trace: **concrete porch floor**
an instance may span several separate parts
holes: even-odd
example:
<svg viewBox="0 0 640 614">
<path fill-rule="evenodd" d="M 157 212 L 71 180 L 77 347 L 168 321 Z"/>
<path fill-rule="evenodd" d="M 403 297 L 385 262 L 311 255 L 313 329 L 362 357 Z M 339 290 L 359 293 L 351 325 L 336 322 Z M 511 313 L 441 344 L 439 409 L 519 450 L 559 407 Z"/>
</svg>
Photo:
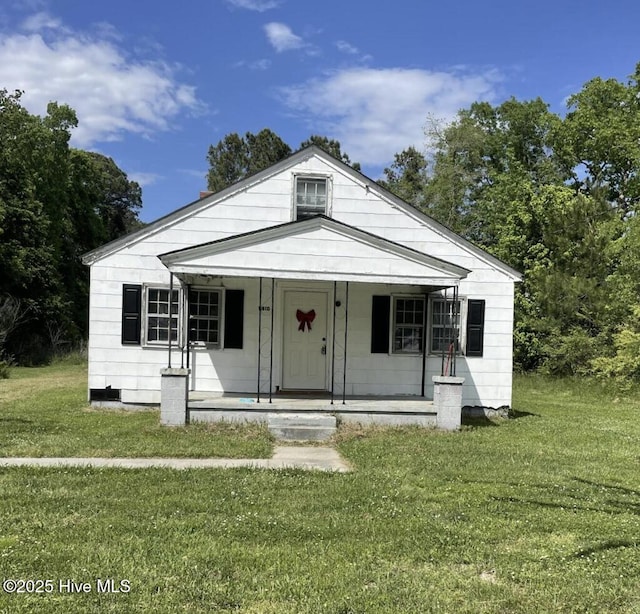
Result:
<svg viewBox="0 0 640 614">
<path fill-rule="evenodd" d="M 259 404 L 255 393 L 237 394 L 219 394 L 196 391 L 190 391 L 188 403 L 189 416 L 192 421 L 267 421 L 270 415 L 281 413 L 309 414 L 314 413 L 318 414 L 329 413 L 337 415 L 342 421 L 354 422 L 398 425 L 405 424 L 416 424 L 424 426 L 436 426 L 436 412 L 432 401 L 419 396 L 347 396 L 343 405 L 341 396 L 336 396 L 332 405 L 329 394 L 295 394 L 289 393 L 273 395 L 270 404 L 268 396 L 261 395 Z"/>
</svg>

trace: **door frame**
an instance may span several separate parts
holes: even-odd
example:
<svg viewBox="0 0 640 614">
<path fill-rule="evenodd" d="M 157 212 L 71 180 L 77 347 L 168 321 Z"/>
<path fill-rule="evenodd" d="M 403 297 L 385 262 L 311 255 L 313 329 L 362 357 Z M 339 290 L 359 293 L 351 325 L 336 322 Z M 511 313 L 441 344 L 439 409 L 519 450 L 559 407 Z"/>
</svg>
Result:
<svg viewBox="0 0 640 614">
<path fill-rule="evenodd" d="M 275 381 L 279 382 L 279 390 L 297 390 L 295 389 L 285 389 L 284 384 L 284 368 L 285 362 L 284 355 L 286 350 L 284 337 L 285 329 L 285 318 L 286 306 L 285 299 L 287 292 L 312 292 L 326 294 L 326 355 L 325 366 L 324 387 L 316 390 L 320 392 L 326 392 L 330 390 L 331 382 L 331 374 L 333 357 L 330 352 L 333 333 L 332 324 L 333 285 L 327 282 L 296 282 L 280 281 L 277 288 L 277 299 L 279 307 L 279 316 L 277 320 L 280 329 L 275 337 L 280 344 L 279 353 L 279 374 Z"/>
</svg>

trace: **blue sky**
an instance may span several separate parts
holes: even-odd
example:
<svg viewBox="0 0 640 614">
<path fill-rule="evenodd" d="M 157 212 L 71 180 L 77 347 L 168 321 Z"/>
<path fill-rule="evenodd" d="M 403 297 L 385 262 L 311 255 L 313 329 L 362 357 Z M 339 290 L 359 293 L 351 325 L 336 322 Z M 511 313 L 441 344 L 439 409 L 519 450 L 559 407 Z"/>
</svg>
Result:
<svg viewBox="0 0 640 614">
<path fill-rule="evenodd" d="M 340 139 L 344 150 L 374 179 L 407 146 L 425 147 L 424 129 L 428 116 L 449 121 L 458 109 L 480 99 L 498 103 L 512 96 L 524 100 L 541 96 L 557 113 L 564 113 L 564 100 L 594 76 L 625 80 L 640 59 L 640 4 L 635 0 L 539 0 L 535 2 L 508 0 L 437 2 L 422 0 L 367 1 L 359 0 L 203 0 L 108 0 L 1 0 L 0 5 L 0 87 L 24 90 L 23 105 L 41 115 L 51 99 L 74 107 L 80 123 L 71 144 L 113 157 L 118 165 L 143 186 L 142 220 L 150 221 L 196 199 L 200 190 L 206 189 L 207 149 L 229 133 L 272 129 L 295 149 L 312 133 Z"/>
</svg>

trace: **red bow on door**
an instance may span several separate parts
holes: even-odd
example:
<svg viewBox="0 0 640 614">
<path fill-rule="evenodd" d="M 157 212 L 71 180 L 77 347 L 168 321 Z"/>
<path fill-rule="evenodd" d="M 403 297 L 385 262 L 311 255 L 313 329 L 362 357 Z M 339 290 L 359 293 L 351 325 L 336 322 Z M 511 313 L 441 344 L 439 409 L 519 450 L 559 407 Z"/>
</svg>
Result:
<svg viewBox="0 0 640 614">
<path fill-rule="evenodd" d="M 315 318 L 316 314 L 314 310 L 305 313 L 298 309 L 296 313 L 296 317 L 299 323 L 298 331 L 305 331 L 305 324 L 310 332 L 311 329 L 311 324 Z"/>
</svg>

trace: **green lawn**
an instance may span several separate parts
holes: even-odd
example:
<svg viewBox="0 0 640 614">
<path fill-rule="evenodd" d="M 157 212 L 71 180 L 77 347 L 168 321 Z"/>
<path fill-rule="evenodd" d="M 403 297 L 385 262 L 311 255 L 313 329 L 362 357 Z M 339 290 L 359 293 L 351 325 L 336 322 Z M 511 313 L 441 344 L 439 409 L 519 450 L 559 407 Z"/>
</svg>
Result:
<svg viewBox="0 0 640 614">
<path fill-rule="evenodd" d="M 0 612 L 112 612 L 393 613 L 433 612 L 470 613 L 640 612 L 640 402 L 627 398 L 612 399 L 591 383 L 520 377 L 516 383 L 517 418 L 447 433 L 414 429 L 348 429 L 341 432 L 336 445 L 357 470 L 350 474 L 256 470 L 172 470 L 0 469 L 0 578 L 54 580 L 52 594 L 0 594 Z M 128 594 L 97 594 L 95 578 L 131 581 Z M 69 580 L 91 583 L 90 594 L 61 593 L 58 582 Z"/>
<path fill-rule="evenodd" d="M 160 427 L 158 410 L 139 411 L 95 410 L 87 405 L 87 369 L 81 365 L 59 363 L 51 367 L 13 369 L 9 380 L 0 380 L 0 456 L 38 456 L 142 457 L 146 456 L 264 458 L 271 456 L 272 444 L 268 431 L 264 425 L 202 424 L 192 425 L 188 429 Z"/>
</svg>

